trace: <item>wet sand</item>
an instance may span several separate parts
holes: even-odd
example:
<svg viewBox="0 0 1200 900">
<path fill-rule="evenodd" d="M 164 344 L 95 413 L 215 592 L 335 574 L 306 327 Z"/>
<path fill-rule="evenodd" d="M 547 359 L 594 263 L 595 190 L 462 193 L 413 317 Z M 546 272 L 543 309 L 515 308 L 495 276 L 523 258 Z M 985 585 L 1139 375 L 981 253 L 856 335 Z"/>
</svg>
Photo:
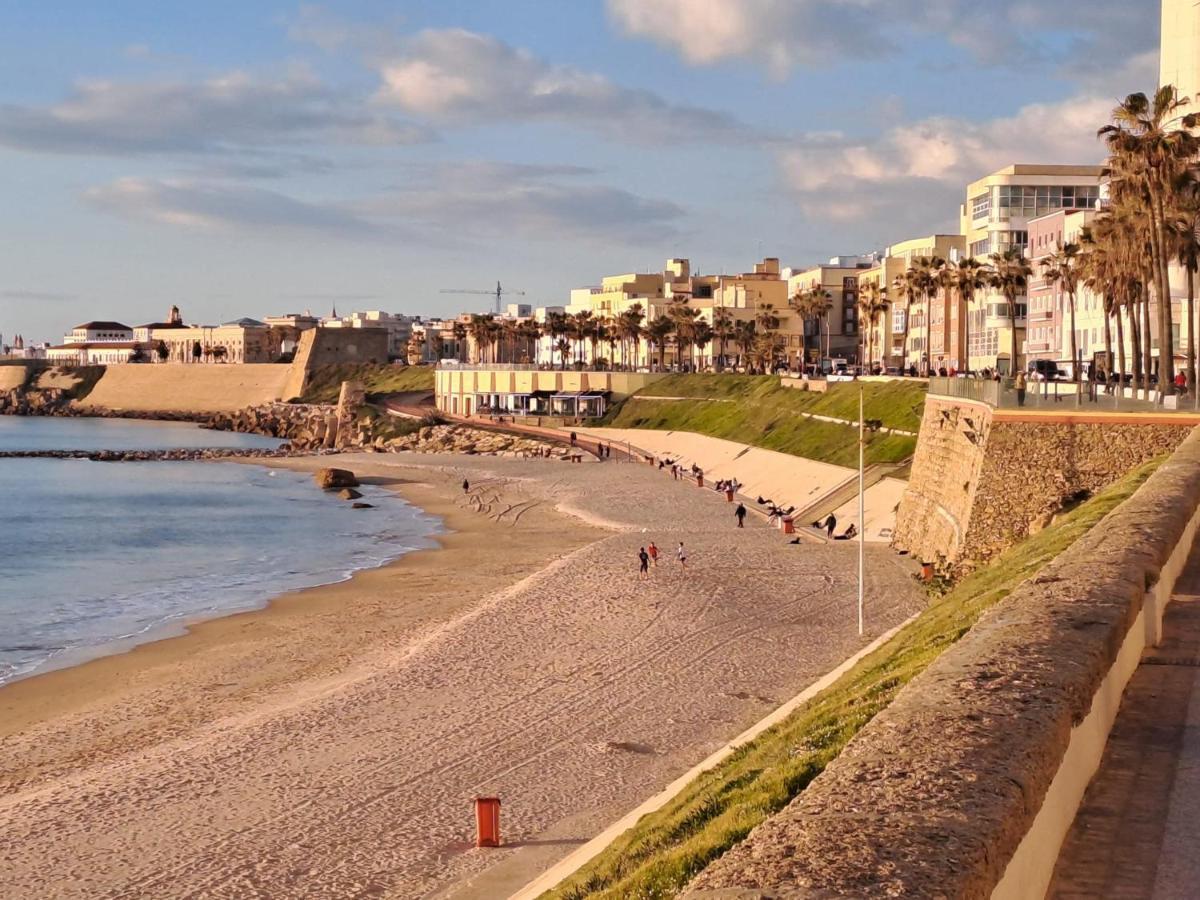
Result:
<svg viewBox="0 0 1200 900">
<path fill-rule="evenodd" d="M 0 688 L 0 895 L 7 897 L 339 897 L 504 896 L 855 650 L 852 548 L 791 545 L 761 525 L 737 532 L 723 498 L 633 464 L 363 454 L 342 456 L 336 463 L 389 484 L 452 528 L 437 550 L 420 551 L 343 583 L 290 594 L 263 609 L 198 624 L 188 634 Z M 870 556 L 867 640 L 915 611 L 921 600 L 899 559 L 881 550 Z M 494 792 L 502 795 L 505 849 L 472 849 L 471 797 Z M 654 538 L 666 557 L 647 582 L 636 577 L 635 553 Z M 672 559 L 679 538 L 690 548 L 687 572 Z M 286 461 L 286 466 L 312 469 L 331 460 Z M 463 476 L 473 481 L 470 499 L 460 492 Z"/>
</svg>

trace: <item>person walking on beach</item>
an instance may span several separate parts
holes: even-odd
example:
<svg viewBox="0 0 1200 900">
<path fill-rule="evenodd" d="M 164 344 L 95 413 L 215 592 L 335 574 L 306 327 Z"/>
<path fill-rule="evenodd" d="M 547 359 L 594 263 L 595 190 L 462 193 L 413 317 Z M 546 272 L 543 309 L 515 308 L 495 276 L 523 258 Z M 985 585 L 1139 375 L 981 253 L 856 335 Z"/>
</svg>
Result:
<svg viewBox="0 0 1200 900">
<path fill-rule="evenodd" d="M 570 445 L 574 448 L 577 444 L 577 434 L 573 431 L 569 434 L 570 440 Z"/>
<path fill-rule="evenodd" d="M 739 503 L 739 504 L 735 511 L 735 515 L 737 520 L 737 528 L 744 528 L 744 521 L 747 514 L 747 511 L 743 503 Z"/>
<path fill-rule="evenodd" d="M 687 569 L 687 554 L 682 541 L 680 541 L 676 554 L 678 561 L 683 569 Z"/>
<path fill-rule="evenodd" d="M 645 547 L 641 547 L 638 555 L 640 568 L 639 569 L 639 581 L 648 577 L 649 555 Z"/>
<path fill-rule="evenodd" d="M 657 566 L 657 562 L 659 555 L 659 551 L 655 543 L 651 542 L 648 549 L 649 557 L 655 566 Z"/>
<path fill-rule="evenodd" d="M 824 523 L 827 531 L 827 536 L 832 538 L 837 525 L 837 520 L 835 515 L 832 512 Z"/>
<path fill-rule="evenodd" d="M 464 493 L 469 493 L 469 481 L 465 478 L 462 483 L 462 488 Z"/>
</svg>

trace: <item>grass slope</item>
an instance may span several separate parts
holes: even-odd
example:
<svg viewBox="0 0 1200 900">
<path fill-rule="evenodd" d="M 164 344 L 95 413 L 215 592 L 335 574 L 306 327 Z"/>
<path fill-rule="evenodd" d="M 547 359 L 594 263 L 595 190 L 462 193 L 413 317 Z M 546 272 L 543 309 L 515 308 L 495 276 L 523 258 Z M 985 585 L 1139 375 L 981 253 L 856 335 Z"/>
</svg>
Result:
<svg viewBox="0 0 1200 900">
<path fill-rule="evenodd" d="M 1074 542 L 1145 481 L 1158 461 L 1145 465 L 997 559 L 992 565 L 971 575 L 929 606 L 920 616 L 816 698 L 712 770 L 706 771 L 665 807 L 646 816 L 583 869 L 544 897 L 565 900 L 674 897 L 698 872 L 747 835 L 752 828 L 793 800 L 841 751 L 848 741 L 895 697 L 899 690 L 970 629 L 979 616 Z"/>
<path fill-rule="evenodd" d="M 307 403 L 337 403 L 342 381 L 353 380 L 362 383 L 368 395 L 434 390 L 434 369 L 430 366 L 401 366 L 366 364 L 360 365 L 340 364 L 317 368 L 310 376 L 306 389 L 299 401 Z"/>
<path fill-rule="evenodd" d="M 844 466 L 858 465 L 857 428 L 805 418 L 804 413 L 858 421 L 859 384 L 833 384 L 825 394 L 782 388 L 777 377 L 732 375 L 674 375 L 655 382 L 619 405 L 603 422 L 612 427 L 691 431 Z M 884 426 L 917 432 L 924 406 L 925 385 L 917 381 L 865 383 L 865 418 L 881 420 Z M 916 438 L 878 433 L 868 436 L 866 455 L 867 463 L 895 462 L 908 458 L 915 451 Z M 694 402 L 645 399 L 651 397 L 694 397 Z"/>
</svg>

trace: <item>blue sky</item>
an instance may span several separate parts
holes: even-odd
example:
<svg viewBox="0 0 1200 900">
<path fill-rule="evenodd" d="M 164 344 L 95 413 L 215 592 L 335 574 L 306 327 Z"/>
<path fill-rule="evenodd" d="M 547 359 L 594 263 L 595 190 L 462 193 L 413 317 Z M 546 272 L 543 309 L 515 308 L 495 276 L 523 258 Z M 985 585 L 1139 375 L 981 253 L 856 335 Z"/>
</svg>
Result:
<svg viewBox="0 0 1200 900">
<path fill-rule="evenodd" d="M 113 0 L 109 3 L 0 4 L 0 313 L 0 334 L 51 340 L 84 318 L 155 321 L 175 302 L 192 322 L 292 311 L 373 308 L 416 314 L 454 313 L 474 299 L 439 294 L 441 288 L 485 288 L 499 278 L 537 304 L 563 303 L 568 290 L 615 272 L 657 269 L 670 256 L 689 256 L 702 272 L 742 271 L 764 254 L 798 266 L 955 226 L 964 183 L 1009 162 L 1094 162 L 1100 154 L 1093 135 L 1117 96 L 1154 86 L 1158 3 L 1097 0 L 1087 5 L 965 0 L 486 0 L 399 2 L 169 4 Z"/>
</svg>

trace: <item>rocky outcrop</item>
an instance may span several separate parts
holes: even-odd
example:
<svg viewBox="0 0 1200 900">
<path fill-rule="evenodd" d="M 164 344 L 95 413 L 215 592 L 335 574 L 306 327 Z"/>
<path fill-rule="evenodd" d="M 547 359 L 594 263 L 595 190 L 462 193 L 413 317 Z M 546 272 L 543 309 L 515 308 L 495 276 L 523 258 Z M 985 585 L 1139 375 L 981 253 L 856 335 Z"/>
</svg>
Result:
<svg viewBox="0 0 1200 900">
<path fill-rule="evenodd" d="M 354 473 L 348 470 L 337 468 L 322 468 L 314 473 L 314 479 L 323 490 L 336 490 L 346 488 L 356 488 L 360 484 Z"/>
<path fill-rule="evenodd" d="M 330 449 L 349 445 L 354 437 L 353 422 L 340 419 L 333 406 L 283 403 L 247 408 L 234 413 L 219 413 L 205 418 L 206 426 L 216 430 L 258 434 L 287 440 L 295 450 Z"/>
<path fill-rule="evenodd" d="M 379 452 L 459 453 L 471 455 L 489 455 L 522 458 L 545 457 L 566 457 L 579 451 L 531 438 L 455 425 L 426 425 L 411 434 L 393 438 L 377 438 L 370 442 L 369 448 Z"/>
<path fill-rule="evenodd" d="M 42 416 L 59 415 L 70 415 L 70 398 L 67 391 L 61 389 L 29 390 L 21 386 L 7 391 L 0 392 L 0 415 Z"/>
</svg>

